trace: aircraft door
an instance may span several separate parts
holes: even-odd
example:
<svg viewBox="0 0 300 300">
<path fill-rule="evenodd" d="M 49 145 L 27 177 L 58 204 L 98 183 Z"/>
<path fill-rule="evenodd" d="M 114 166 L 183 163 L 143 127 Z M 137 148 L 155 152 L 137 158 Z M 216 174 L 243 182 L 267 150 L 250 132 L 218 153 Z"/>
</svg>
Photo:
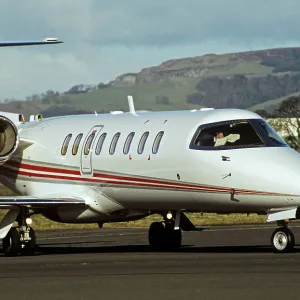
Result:
<svg viewBox="0 0 300 300">
<path fill-rule="evenodd" d="M 103 127 L 102 125 L 95 125 L 90 131 L 86 137 L 82 148 L 81 155 L 81 175 L 92 176 L 93 176 L 93 169 L 92 162 L 94 149 L 96 144 L 96 140 Z"/>
</svg>

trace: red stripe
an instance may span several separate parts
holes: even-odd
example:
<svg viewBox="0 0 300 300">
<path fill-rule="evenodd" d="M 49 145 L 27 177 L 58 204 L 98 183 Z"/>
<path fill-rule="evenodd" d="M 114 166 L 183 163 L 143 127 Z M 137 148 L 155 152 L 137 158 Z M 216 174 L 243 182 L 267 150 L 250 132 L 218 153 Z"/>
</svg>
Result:
<svg viewBox="0 0 300 300">
<path fill-rule="evenodd" d="M 49 172 L 66 174 L 71 175 L 80 175 L 80 171 L 75 170 L 71 170 L 58 168 L 41 166 L 37 165 L 33 165 L 24 163 L 21 163 L 19 166 L 19 168 L 22 168 L 36 171 Z"/>
<path fill-rule="evenodd" d="M 150 187 L 163 188 L 180 190 L 193 191 L 215 192 L 215 189 L 194 189 L 183 187 L 172 187 L 156 185 L 150 185 L 146 183 L 136 183 L 126 182 L 110 181 L 106 181 L 97 179 L 89 178 L 77 178 L 60 175 L 42 174 L 36 173 L 32 173 L 24 171 L 19 170 L 18 173 L 20 175 L 31 177 L 43 178 L 52 179 L 66 180 L 75 181 L 79 181 L 97 183 L 103 183 L 115 185 L 119 185 L 130 186 L 132 185 L 140 187 Z"/>
<path fill-rule="evenodd" d="M 79 181 L 95 183 L 108 183 L 114 185 L 116 185 L 131 186 L 131 185 L 139 187 L 149 187 L 171 189 L 175 190 L 192 191 L 207 192 L 211 193 L 212 192 L 216 192 L 216 190 L 207 188 L 206 189 L 202 188 L 194 189 L 181 187 L 175 188 L 177 187 L 172 187 L 156 185 L 150 185 L 146 183 L 144 184 L 140 183 L 122 182 L 110 182 L 102 180 L 90 178 L 77 178 L 60 175 L 42 174 L 34 173 L 23 171 L 19 171 L 18 174 L 23 176 L 32 177 L 61 180 Z M 258 192 L 253 191 L 253 194 L 258 195 L 280 196 L 284 196 L 281 194 Z M 250 192 L 246 193 L 241 192 L 237 194 L 250 194 L 248 193 Z M 9 170 L 12 174 L 12 170 L 9 169 L 8 172 Z"/>
<path fill-rule="evenodd" d="M 146 183 L 157 184 L 168 185 L 176 187 L 193 188 L 199 188 L 216 190 L 217 191 L 228 192 L 231 190 L 228 188 L 219 188 L 211 186 L 203 186 L 195 184 L 188 184 L 180 182 L 173 182 L 160 180 L 141 178 L 125 176 L 110 175 L 110 174 L 95 172 L 93 176 L 97 178 L 101 177 L 107 179 L 116 180 L 120 180 L 135 181 L 141 183 Z M 81 175 L 80 171 L 74 170 L 63 169 L 59 168 L 42 166 L 34 165 L 23 163 L 19 164 L 19 168 L 23 168 L 29 170 L 58 173 L 72 175 L 76 175 L 80 176 Z"/>
<path fill-rule="evenodd" d="M 95 172 L 94 177 L 92 178 L 81 177 L 77 178 L 65 176 L 48 174 L 39 174 L 18 170 L 18 174 L 25 176 L 45 178 L 57 179 L 88 182 L 101 183 L 124 185 L 129 186 L 131 185 L 143 187 L 172 188 L 179 190 L 183 190 L 213 192 L 231 192 L 232 188 L 222 188 L 211 186 L 206 186 L 194 184 L 189 184 L 178 182 L 173 182 L 161 180 L 141 178 L 125 176 L 120 176 L 103 173 Z M 50 172 L 71 175 L 81 176 L 80 170 L 74 170 L 43 166 L 35 165 L 24 163 L 18 163 L 14 161 L 9 161 L 11 162 L 1 166 L 6 169 L 5 166 L 13 165 L 19 168 L 23 168 L 32 171 Z M 269 195 L 270 196 L 290 196 L 292 195 L 266 192 L 253 191 L 249 190 L 235 190 L 235 195 L 242 194 Z M 110 179 L 111 181 L 96 179 L 101 177 L 105 179 Z M 126 180 L 131 182 L 121 182 L 115 180 Z"/>
</svg>

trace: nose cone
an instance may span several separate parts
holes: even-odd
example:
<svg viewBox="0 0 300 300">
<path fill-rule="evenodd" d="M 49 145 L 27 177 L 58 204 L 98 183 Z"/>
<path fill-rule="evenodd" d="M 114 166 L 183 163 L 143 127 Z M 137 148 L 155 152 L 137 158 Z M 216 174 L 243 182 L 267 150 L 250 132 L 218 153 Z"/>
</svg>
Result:
<svg viewBox="0 0 300 300">
<path fill-rule="evenodd" d="M 263 148 L 247 149 L 242 158 L 242 153 L 243 151 L 238 154 L 239 158 L 245 162 L 243 170 L 235 165 L 235 169 L 241 178 L 244 178 L 243 183 L 257 190 L 286 194 L 300 195 L 300 154 L 292 149 L 287 147 L 269 147 L 267 148 Z"/>
<path fill-rule="evenodd" d="M 274 147 L 276 148 L 266 148 L 260 149 L 263 151 L 259 151 L 256 155 L 255 159 L 258 160 L 262 160 L 264 164 L 264 166 L 271 167 L 278 167 L 279 165 L 283 167 L 286 167 L 286 169 L 295 171 L 300 172 L 300 153 L 299 153 L 292 149 L 287 147 L 282 147 L 278 148 Z"/>
</svg>

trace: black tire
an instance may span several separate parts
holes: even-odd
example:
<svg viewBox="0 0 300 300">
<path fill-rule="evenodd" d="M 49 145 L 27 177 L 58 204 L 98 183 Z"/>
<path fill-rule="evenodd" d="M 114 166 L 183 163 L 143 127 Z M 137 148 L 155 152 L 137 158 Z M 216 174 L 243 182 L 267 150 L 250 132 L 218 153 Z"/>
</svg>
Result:
<svg viewBox="0 0 300 300">
<path fill-rule="evenodd" d="M 176 230 L 168 230 L 166 233 L 166 238 L 165 243 L 167 248 L 175 250 L 179 249 L 181 247 L 182 239 L 182 233 L 180 229 Z"/>
<path fill-rule="evenodd" d="M 277 229 L 276 229 L 272 235 L 271 241 L 274 251 L 278 253 L 287 253 L 292 251 L 294 247 L 295 243 L 295 239 L 293 233 L 286 227 L 282 227 Z"/>
<path fill-rule="evenodd" d="M 34 255 L 34 253 L 36 249 L 36 238 L 34 230 L 31 227 L 30 229 L 29 235 L 31 239 L 31 240 L 27 242 L 22 245 L 21 250 L 22 255 L 26 255 L 29 256 Z"/>
<path fill-rule="evenodd" d="M 2 243 L 3 247 L 3 251 L 6 257 L 7 256 L 15 256 L 19 254 L 21 250 L 21 248 L 20 237 L 19 232 L 16 227 L 12 227 L 14 228 L 11 228 L 6 237 L 3 239 Z"/>
<path fill-rule="evenodd" d="M 163 245 L 164 239 L 165 228 L 164 225 L 160 222 L 153 222 L 150 226 L 148 234 L 149 245 L 154 248 L 159 248 Z"/>
</svg>

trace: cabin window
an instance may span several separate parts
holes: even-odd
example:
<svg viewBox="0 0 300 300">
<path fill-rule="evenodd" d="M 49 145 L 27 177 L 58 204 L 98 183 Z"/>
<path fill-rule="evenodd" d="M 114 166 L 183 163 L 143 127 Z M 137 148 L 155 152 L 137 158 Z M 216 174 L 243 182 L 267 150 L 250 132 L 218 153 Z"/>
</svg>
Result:
<svg viewBox="0 0 300 300">
<path fill-rule="evenodd" d="M 157 154 L 160 144 L 162 138 L 164 134 L 164 132 L 162 131 L 158 133 L 155 139 L 153 144 L 152 151 L 153 154 Z"/>
<path fill-rule="evenodd" d="M 82 132 L 81 134 L 79 134 L 76 138 L 72 148 L 72 154 L 75 155 L 78 153 L 78 149 L 82 138 L 83 136 Z"/>
<path fill-rule="evenodd" d="M 93 134 L 90 134 L 85 144 L 84 151 L 84 155 L 88 155 L 90 152 L 90 148 L 91 150 L 92 143 L 95 137 L 95 133 L 91 133 Z"/>
<path fill-rule="evenodd" d="M 145 144 L 149 135 L 149 132 L 145 132 L 142 136 L 139 143 L 138 148 L 138 154 L 142 154 L 144 150 Z"/>
<path fill-rule="evenodd" d="M 115 152 L 118 140 L 119 140 L 121 133 L 119 132 L 115 134 L 112 140 L 109 151 L 109 154 L 113 155 Z"/>
<path fill-rule="evenodd" d="M 204 125 L 199 128 L 194 139 L 192 143 L 192 147 L 200 148 L 223 149 L 237 148 L 254 147 L 263 146 L 264 143 L 259 132 L 255 130 L 255 129 L 249 121 L 245 120 L 234 120 L 230 121 L 208 124 Z"/>
<path fill-rule="evenodd" d="M 72 137 L 72 134 L 68 134 L 63 143 L 61 150 L 61 155 L 66 155 L 70 141 Z"/>
<path fill-rule="evenodd" d="M 107 135 L 107 133 L 102 133 L 104 134 L 100 134 L 102 135 L 100 136 L 96 146 L 95 154 L 98 155 L 99 155 L 102 149 L 103 144 L 105 139 Z"/>
<path fill-rule="evenodd" d="M 132 141 L 135 134 L 134 132 L 131 132 L 126 139 L 124 146 L 123 151 L 124 154 L 128 154 L 129 152 Z"/>
</svg>

